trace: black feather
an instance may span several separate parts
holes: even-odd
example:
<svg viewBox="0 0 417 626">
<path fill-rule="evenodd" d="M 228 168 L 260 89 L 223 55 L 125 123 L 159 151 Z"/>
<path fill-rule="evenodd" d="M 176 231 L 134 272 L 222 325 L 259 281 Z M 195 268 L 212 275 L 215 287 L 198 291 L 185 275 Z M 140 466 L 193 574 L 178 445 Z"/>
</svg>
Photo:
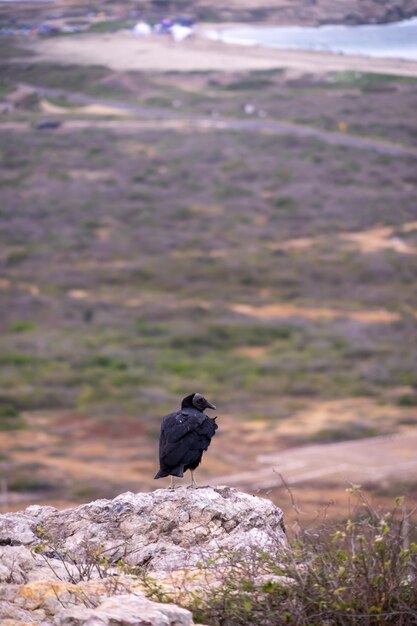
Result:
<svg viewBox="0 0 417 626">
<path fill-rule="evenodd" d="M 184 472 L 188 469 L 194 470 L 200 464 L 203 453 L 207 450 L 218 426 L 216 422 L 193 404 L 194 393 L 182 400 L 181 409 L 164 417 L 162 423 L 159 444 L 159 453 L 160 469 L 154 478 L 159 478 L 171 475 L 182 477 Z M 202 396 L 199 396 L 199 406 L 202 406 L 201 400 Z"/>
</svg>

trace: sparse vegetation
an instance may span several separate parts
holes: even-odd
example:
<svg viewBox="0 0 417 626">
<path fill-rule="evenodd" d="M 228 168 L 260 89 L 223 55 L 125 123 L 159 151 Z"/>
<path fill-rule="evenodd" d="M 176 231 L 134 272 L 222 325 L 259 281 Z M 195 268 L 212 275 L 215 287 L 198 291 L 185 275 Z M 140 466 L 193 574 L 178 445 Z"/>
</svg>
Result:
<svg viewBox="0 0 417 626">
<path fill-rule="evenodd" d="M 10 331 L 14 333 L 21 333 L 29 331 L 34 329 L 35 325 L 32 321 L 28 320 L 14 320 L 10 325 Z"/>
<path fill-rule="evenodd" d="M 204 559 L 198 565 L 193 585 L 177 587 L 170 593 L 160 587 L 156 581 L 147 576 L 147 588 L 150 598 L 164 602 L 175 601 L 192 610 L 195 621 L 217 626 L 246 626 L 250 624 L 262 626 L 329 624 L 336 626 L 356 626 L 361 623 L 373 626 L 378 624 L 407 626 L 413 623 L 417 608 L 417 588 L 415 584 L 417 565 L 417 530 L 413 513 L 407 512 L 402 498 L 397 498 L 391 511 L 381 512 L 373 507 L 355 485 L 351 490 L 358 500 L 358 505 L 343 523 L 332 525 L 324 517 L 311 528 L 300 528 L 289 541 L 288 548 L 275 554 L 252 551 L 245 554 L 221 554 L 217 557 Z"/>
<path fill-rule="evenodd" d="M 90 32 L 100 33 L 111 32 L 115 32 L 119 30 L 130 29 L 133 25 L 134 22 L 130 21 L 120 20 L 105 20 L 92 24 L 89 28 Z"/>
<path fill-rule="evenodd" d="M 405 394 L 400 396 L 398 400 L 398 402 L 399 406 L 406 407 L 413 407 L 417 406 L 417 393 L 413 393 L 415 394 Z"/>
<path fill-rule="evenodd" d="M 286 485 L 287 494 L 291 500 L 295 518 L 287 535 L 288 543 L 283 545 L 281 539 L 265 550 L 244 546 L 232 552 L 223 549 L 207 552 L 202 549 L 200 562 L 158 580 L 148 569 L 147 562 L 136 566 L 128 565 L 131 556 L 122 542 L 107 548 L 92 541 L 82 541 L 72 552 L 64 547 L 64 536 L 51 534 L 39 524 L 36 529 L 38 543 L 32 549 L 33 558 L 41 558 L 57 578 L 76 584 L 96 579 L 102 580 L 108 593 L 128 592 L 131 585 L 137 588 L 137 583 L 150 599 L 164 603 L 175 603 L 191 610 L 195 622 L 219 626 L 283 626 L 287 624 L 302 626 L 327 623 L 336 626 L 356 626 L 359 622 L 369 625 L 408 626 L 413 623 L 417 607 L 417 530 L 415 510 L 410 511 L 404 497 L 396 497 L 388 509 L 375 508 L 358 485 L 353 485 L 347 489 L 351 504 L 342 522 L 329 521 L 326 506 L 311 524 L 304 525 L 294 492 Z M 93 603 L 95 597 L 85 597 L 86 602 Z"/>
<path fill-rule="evenodd" d="M 5 431 L 16 430 L 24 427 L 24 423 L 22 419 L 19 411 L 15 405 L 0 397 L 0 431 Z"/>
<path fill-rule="evenodd" d="M 285 439 L 286 445 L 357 438 L 413 428 L 416 357 L 411 347 L 415 329 L 416 292 L 409 288 L 417 271 L 417 255 L 381 248 L 366 254 L 343 235 L 362 232 L 389 223 L 396 238 L 413 247 L 415 211 L 415 161 L 325 143 L 317 139 L 244 131 L 184 132 L 155 127 L 133 135 L 111 123 L 111 128 L 65 129 L 55 132 L 1 130 L 4 139 L 0 157 L 0 182 L 2 186 L 0 296 L 3 314 L 0 347 L 4 403 L 20 411 L 46 411 L 51 429 L 60 433 L 59 417 L 49 410 L 81 412 L 93 433 L 126 416 L 142 431 L 141 455 L 156 436 L 155 413 L 163 415 L 190 385 L 222 400 L 222 413 L 239 416 L 243 423 L 267 421 L 278 446 L 282 440 L 276 425 L 290 425 L 295 411 L 317 401 L 369 398 L 380 408 L 381 418 L 353 415 L 350 426 L 337 419 Z M 6 63 L 3 75 L 5 94 L 21 81 L 149 107 L 180 109 L 180 115 L 242 117 L 248 102 L 274 120 L 291 118 L 336 128 L 341 119 L 371 128 L 377 122 L 393 143 L 408 143 L 416 90 L 413 81 L 398 81 L 401 96 L 390 91 L 363 94 L 360 85 L 375 80 L 371 77 L 311 76 L 292 80 L 283 71 L 220 73 L 169 73 L 111 72 L 103 67 L 58 66 L 52 63 Z M 32 121 L 40 115 L 24 108 L 7 119 Z M 10 416 L 2 418 L 8 429 L 22 424 L 31 429 L 30 420 Z M 269 317 L 255 312 L 262 305 L 277 310 Z M 61 433 L 54 454 L 62 453 L 67 441 Z M 340 311 L 340 315 L 321 318 L 320 310 Z M 392 321 L 380 321 L 375 311 L 394 316 Z M 360 321 L 350 314 L 371 314 L 370 321 Z M 241 305 L 254 308 L 254 314 L 239 313 Z M 355 107 L 346 104 L 355 88 Z M 97 495 L 103 486 L 95 481 Z"/>
</svg>

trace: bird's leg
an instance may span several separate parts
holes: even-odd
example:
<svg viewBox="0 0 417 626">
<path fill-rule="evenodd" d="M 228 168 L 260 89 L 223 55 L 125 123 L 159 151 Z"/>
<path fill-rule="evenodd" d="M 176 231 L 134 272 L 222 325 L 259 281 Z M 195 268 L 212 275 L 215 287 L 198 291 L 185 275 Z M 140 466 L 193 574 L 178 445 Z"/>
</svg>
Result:
<svg viewBox="0 0 417 626">
<path fill-rule="evenodd" d="M 174 480 L 174 476 L 171 475 L 170 478 L 170 485 L 169 489 L 172 490 L 176 489 L 175 488 Z"/>
<path fill-rule="evenodd" d="M 198 486 L 197 482 L 195 481 L 194 474 L 194 470 L 190 470 L 191 474 L 191 478 L 192 478 L 190 486 L 192 488 L 197 488 Z"/>
</svg>

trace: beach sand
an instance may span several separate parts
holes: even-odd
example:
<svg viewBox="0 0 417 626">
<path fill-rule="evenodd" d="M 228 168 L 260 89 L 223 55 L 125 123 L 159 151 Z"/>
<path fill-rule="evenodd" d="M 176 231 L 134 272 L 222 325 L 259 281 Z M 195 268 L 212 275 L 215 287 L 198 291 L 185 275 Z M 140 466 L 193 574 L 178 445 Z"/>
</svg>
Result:
<svg viewBox="0 0 417 626">
<path fill-rule="evenodd" d="M 166 36 L 154 36 L 147 38 L 136 38 L 129 30 L 110 34 L 85 34 L 62 38 L 54 38 L 38 40 L 30 44 L 35 56 L 34 60 L 87 65 L 102 65 L 118 71 L 133 70 L 158 72 L 173 71 L 221 71 L 228 72 L 282 68 L 287 68 L 306 73 L 319 73 L 331 71 L 350 71 L 383 73 L 417 77 L 417 62 L 392 59 L 385 59 L 320 52 L 270 49 L 256 46 L 231 45 L 205 39 L 202 35 L 204 30 L 201 26 L 199 33 L 191 39 L 177 44 Z"/>
</svg>

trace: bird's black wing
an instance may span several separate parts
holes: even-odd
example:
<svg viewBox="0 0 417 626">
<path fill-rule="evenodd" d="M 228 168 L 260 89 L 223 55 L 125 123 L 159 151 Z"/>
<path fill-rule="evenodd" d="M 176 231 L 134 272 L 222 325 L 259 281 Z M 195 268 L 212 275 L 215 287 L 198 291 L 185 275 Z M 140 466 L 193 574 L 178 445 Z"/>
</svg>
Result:
<svg viewBox="0 0 417 626">
<path fill-rule="evenodd" d="M 160 448 L 160 462 L 166 466 L 176 466 L 184 462 L 182 459 L 188 450 L 206 450 L 217 427 L 217 424 L 203 413 L 199 411 L 184 410 L 169 415 L 164 418 L 161 429 Z"/>
<path fill-rule="evenodd" d="M 174 443 L 182 438 L 190 432 L 194 431 L 202 425 L 207 418 L 205 414 L 196 410 L 189 410 L 186 409 L 167 415 L 162 422 L 161 432 L 167 442 Z"/>
<path fill-rule="evenodd" d="M 191 464 L 200 459 L 203 452 L 207 450 L 218 426 L 214 420 L 206 416 L 205 421 L 193 431 L 188 434 L 181 442 L 181 446 L 178 446 L 177 453 L 181 458 L 180 463 L 186 465 Z"/>
</svg>

